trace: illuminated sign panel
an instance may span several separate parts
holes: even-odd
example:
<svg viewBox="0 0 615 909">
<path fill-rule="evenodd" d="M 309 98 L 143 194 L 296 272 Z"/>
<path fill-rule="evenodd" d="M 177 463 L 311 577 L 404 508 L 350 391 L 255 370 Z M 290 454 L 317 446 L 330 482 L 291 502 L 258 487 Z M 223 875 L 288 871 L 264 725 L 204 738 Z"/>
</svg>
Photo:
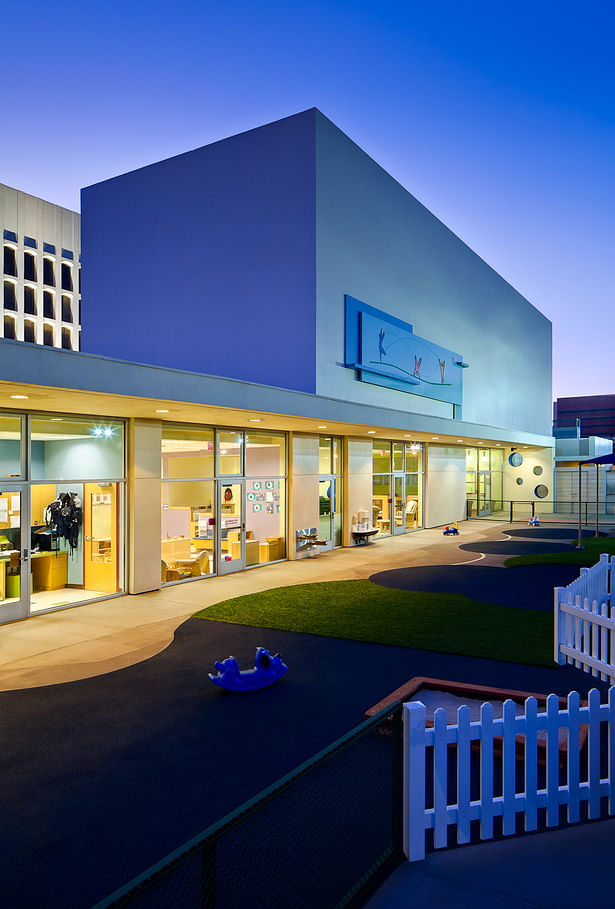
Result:
<svg viewBox="0 0 615 909">
<path fill-rule="evenodd" d="M 460 354 L 415 335 L 412 326 L 346 295 L 346 311 L 345 366 L 357 369 L 359 380 L 459 405 L 462 403 L 462 381 L 464 364 Z"/>
</svg>

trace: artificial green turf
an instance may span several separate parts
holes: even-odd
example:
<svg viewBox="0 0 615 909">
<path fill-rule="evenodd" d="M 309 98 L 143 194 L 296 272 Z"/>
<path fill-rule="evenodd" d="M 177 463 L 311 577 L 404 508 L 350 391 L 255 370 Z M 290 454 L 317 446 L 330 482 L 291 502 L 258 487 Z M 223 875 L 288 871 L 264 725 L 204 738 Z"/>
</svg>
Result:
<svg viewBox="0 0 615 909">
<path fill-rule="evenodd" d="M 197 618 L 382 644 L 392 645 L 535 665 L 553 666 L 552 615 L 547 612 L 506 607 L 475 601 L 462 595 L 399 590 L 376 585 L 367 579 L 316 583 L 278 588 L 223 601 L 196 613 Z"/>
<path fill-rule="evenodd" d="M 545 564 L 562 564 L 575 565 L 583 567 L 591 567 L 598 561 L 601 553 L 606 553 L 610 555 L 615 555 L 615 538 L 598 538 L 588 537 L 583 539 L 584 550 L 572 550 L 568 552 L 547 553 L 549 552 L 527 554 L 509 558 L 504 563 L 506 567 Z"/>
</svg>

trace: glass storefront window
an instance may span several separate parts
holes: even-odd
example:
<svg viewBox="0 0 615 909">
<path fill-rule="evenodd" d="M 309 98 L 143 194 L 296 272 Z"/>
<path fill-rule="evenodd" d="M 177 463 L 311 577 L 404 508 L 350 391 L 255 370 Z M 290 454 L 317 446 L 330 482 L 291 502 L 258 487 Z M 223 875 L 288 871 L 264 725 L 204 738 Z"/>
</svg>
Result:
<svg viewBox="0 0 615 909">
<path fill-rule="evenodd" d="M 373 446 L 373 474 L 391 473 L 391 442 L 374 441 Z"/>
<path fill-rule="evenodd" d="M 395 472 L 404 471 L 404 443 L 393 443 L 393 469 Z"/>
<path fill-rule="evenodd" d="M 338 437 L 334 437 L 332 440 L 332 474 L 341 475 L 343 471 L 342 452 L 342 440 Z"/>
<path fill-rule="evenodd" d="M 171 424 L 162 426 L 162 479 L 201 477 L 205 478 L 214 476 L 214 435 L 212 429 L 201 429 L 175 426 Z"/>
<path fill-rule="evenodd" d="M 258 564 L 284 559 L 286 554 L 285 514 L 286 482 L 283 477 L 275 479 L 264 477 L 246 479 L 246 567 Z"/>
<path fill-rule="evenodd" d="M 242 475 L 243 471 L 243 432 L 239 431 L 232 431 L 220 430 L 218 433 L 218 476 Z"/>
<path fill-rule="evenodd" d="M 104 478 L 115 479 L 124 477 L 124 452 L 123 425 L 121 421 L 103 418 L 98 419 L 67 416 L 63 417 L 37 417 L 31 419 L 31 476 L 33 480 L 54 480 L 58 481 L 76 479 L 86 480 Z"/>
<path fill-rule="evenodd" d="M 406 474 L 406 530 L 411 530 L 422 526 L 422 499 L 421 490 L 422 474 L 414 473 Z"/>
<path fill-rule="evenodd" d="M 482 471 L 483 470 L 490 470 L 490 454 L 489 449 L 483 448 L 479 448 L 478 453 L 478 469 Z"/>
<path fill-rule="evenodd" d="M 5 478 L 21 477 L 21 421 L 20 417 L 0 416 L 0 477 Z"/>
<path fill-rule="evenodd" d="M 378 535 L 387 535 L 392 532 L 391 521 L 391 478 L 389 474 L 381 475 L 373 474 L 373 527 L 378 530 Z"/>
<path fill-rule="evenodd" d="M 246 467 L 246 477 L 280 476 L 285 474 L 285 437 L 281 434 L 246 433 L 245 451 Z"/>
<path fill-rule="evenodd" d="M 418 471 L 418 472 L 422 471 L 422 461 L 423 449 L 421 443 L 411 443 L 405 445 L 405 468 L 406 472 Z"/>
<path fill-rule="evenodd" d="M 478 468 L 478 453 L 476 448 L 466 448 L 466 471 L 476 471 Z"/>
<path fill-rule="evenodd" d="M 319 474 L 332 474 L 332 450 L 331 437 L 321 437 L 319 440 Z"/>
<path fill-rule="evenodd" d="M 490 451 L 490 456 L 491 470 L 502 471 L 503 467 L 503 457 L 504 453 L 502 447 L 498 448 L 492 448 Z"/>
<path fill-rule="evenodd" d="M 214 480 L 204 481 L 186 481 L 162 482 L 161 559 L 162 583 L 210 574 L 214 572 L 214 527 L 215 515 Z"/>
</svg>

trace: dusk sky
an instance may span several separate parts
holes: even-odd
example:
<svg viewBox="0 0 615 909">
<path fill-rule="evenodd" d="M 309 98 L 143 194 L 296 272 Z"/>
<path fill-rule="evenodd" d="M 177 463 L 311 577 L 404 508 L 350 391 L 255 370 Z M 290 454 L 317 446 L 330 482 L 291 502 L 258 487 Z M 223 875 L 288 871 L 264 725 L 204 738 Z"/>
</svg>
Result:
<svg viewBox="0 0 615 909">
<path fill-rule="evenodd" d="M 4 112 L 0 148 L 0 182 L 77 210 L 80 187 L 316 105 L 554 323 L 554 396 L 614 393 L 615 277 L 615 7 L 605 2 L 460 2 L 246 3 L 176 2 L 159 7 L 145 2 L 6 4 L 2 12 Z"/>
</svg>

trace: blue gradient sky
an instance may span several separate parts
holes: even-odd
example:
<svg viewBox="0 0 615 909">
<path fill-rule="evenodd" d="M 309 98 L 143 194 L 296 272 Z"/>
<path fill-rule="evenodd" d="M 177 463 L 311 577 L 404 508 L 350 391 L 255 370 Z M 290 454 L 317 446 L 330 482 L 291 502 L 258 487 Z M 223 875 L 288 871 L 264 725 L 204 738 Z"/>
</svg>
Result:
<svg viewBox="0 0 615 909">
<path fill-rule="evenodd" d="M 179 1 L 160 7 L 144 2 L 31 2 L 3 7 L 3 121 L 0 130 L 0 181 L 72 208 L 78 208 L 80 187 L 315 105 L 328 116 L 554 322 L 554 395 L 614 393 L 615 231 L 615 6 L 604 2 L 518 2 L 508 5 L 479 2 L 226 3 Z"/>
</svg>

